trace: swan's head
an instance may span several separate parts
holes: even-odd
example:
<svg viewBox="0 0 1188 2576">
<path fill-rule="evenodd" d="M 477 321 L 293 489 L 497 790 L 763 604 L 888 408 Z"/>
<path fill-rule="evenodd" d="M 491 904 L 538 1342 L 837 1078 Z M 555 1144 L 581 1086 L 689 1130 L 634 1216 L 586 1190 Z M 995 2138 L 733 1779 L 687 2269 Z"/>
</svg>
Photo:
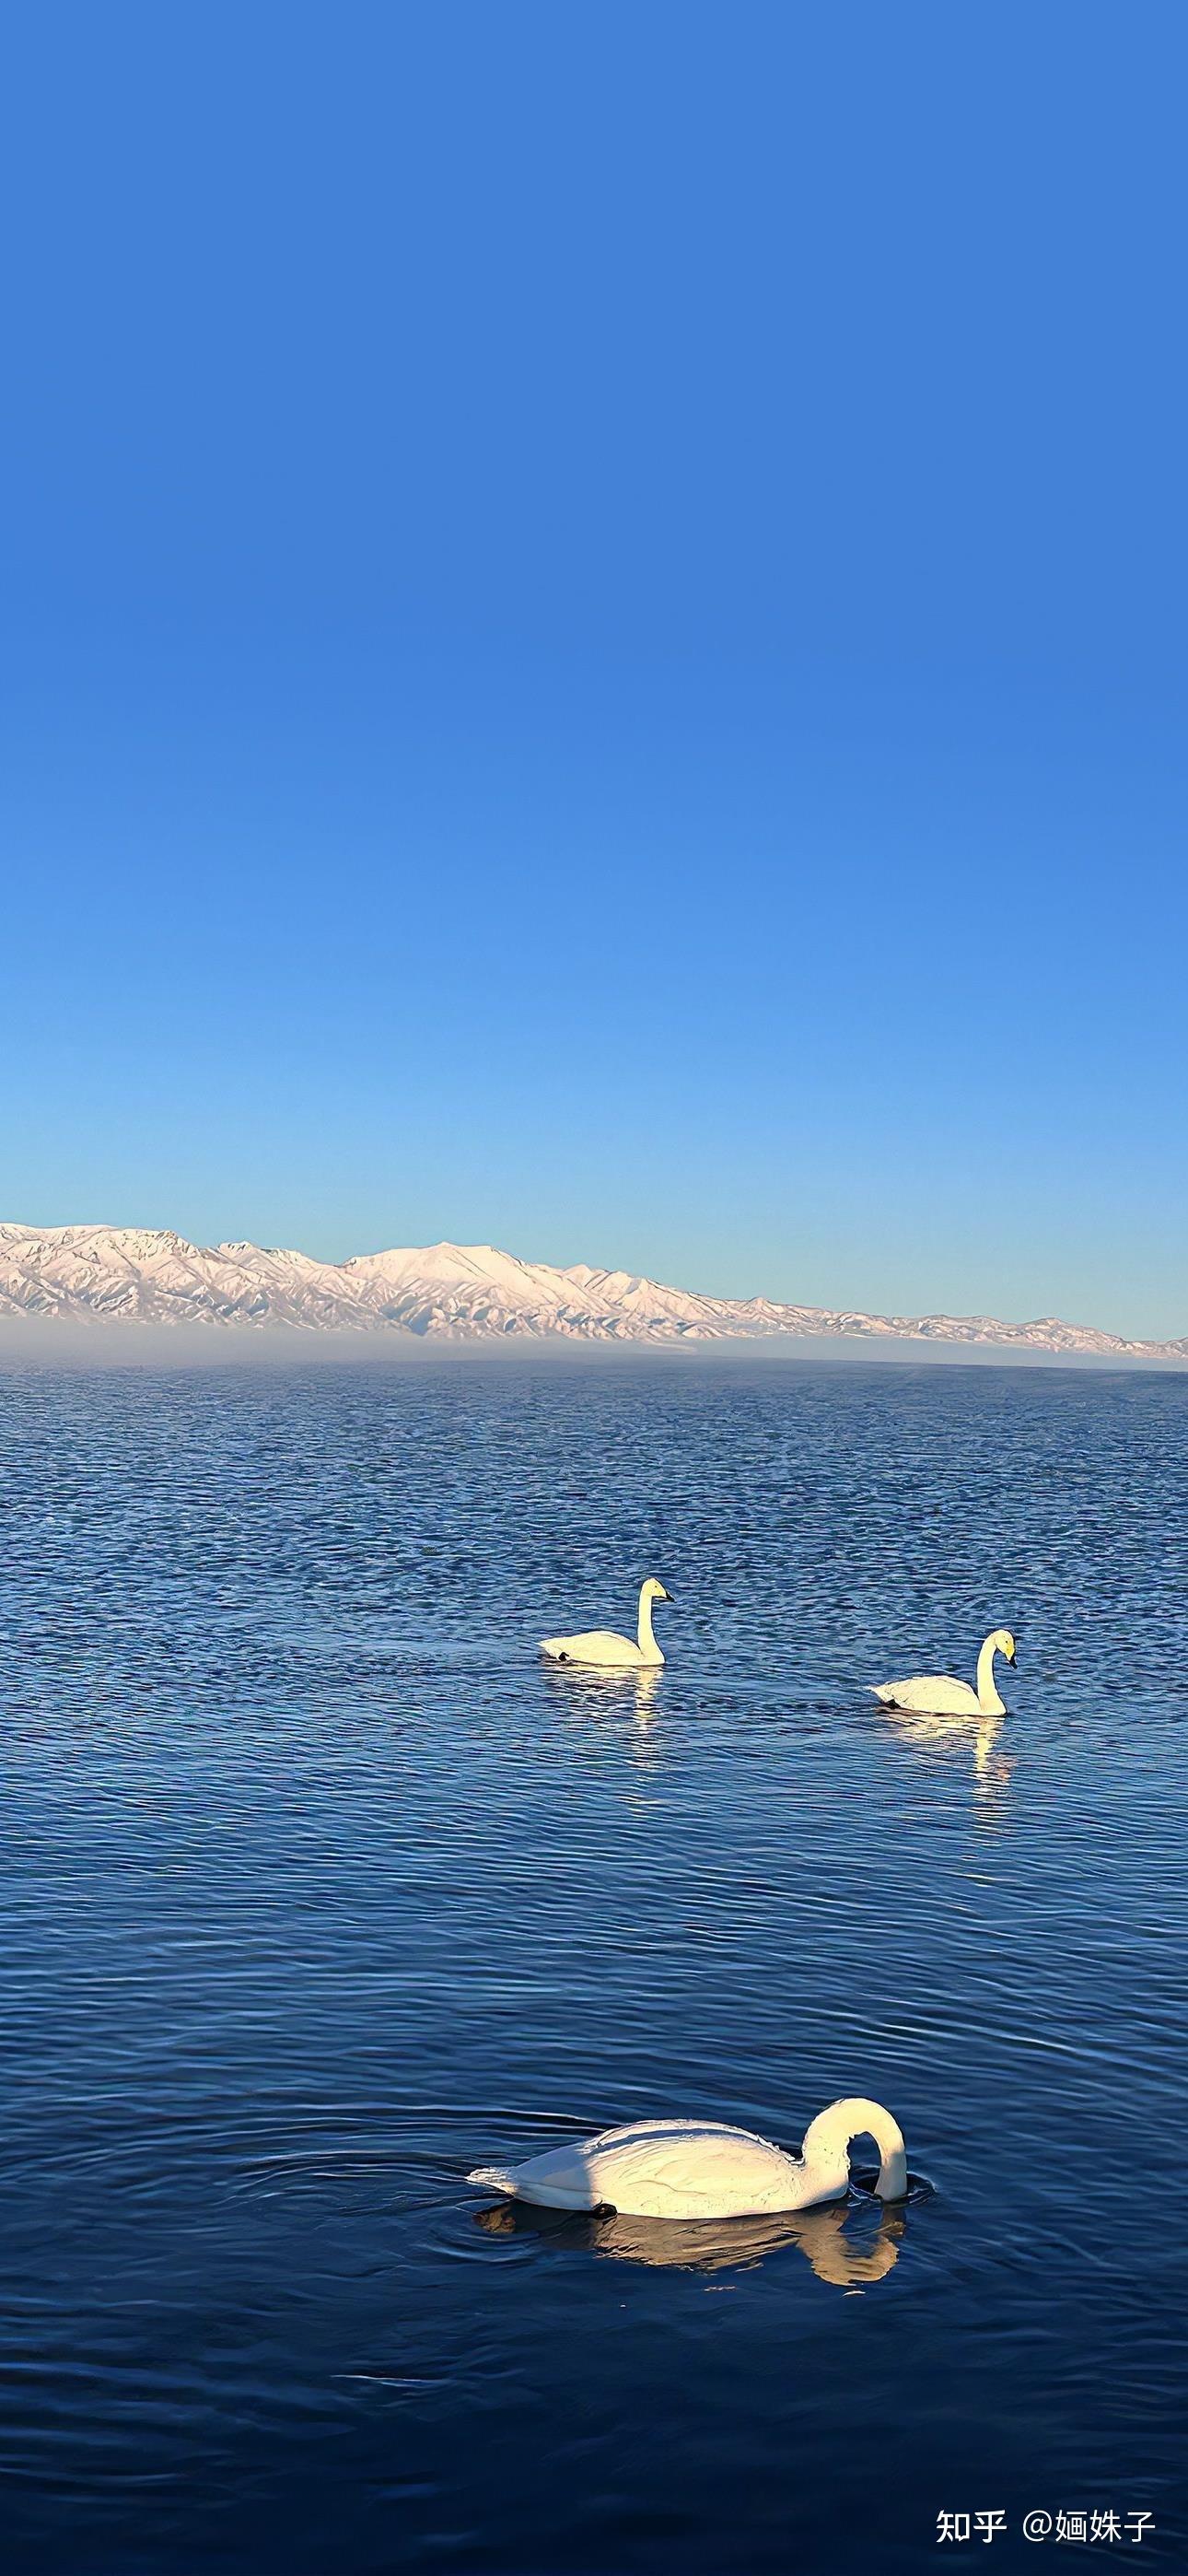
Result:
<svg viewBox="0 0 1188 2576">
<path fill-rule="evenodd" d="M 905 2198 L 908 2186 L 905 2142 L 901 2130 L 891 2114 L 880 2105 L 865 2097 L 847 2097 L 831 2105 L 812 2122 L 804 2138 L 801 2151 L 803 2163 L 812 2169 L 815 2181 L 826 2191 L 844 2192 L 849 2182 L 849 2149 L 855 2137 L 870 2136 L 878 2150 L 881 2164 L 875 2193 L 884 2202 Z"/>
<path fill-rule="evenodd" d="M 670 1602 L 672 1597 L 663 1585 L 656 1578 L 650 1578 L 642 1585 L 642 1594 L 645 1599 L 652 1602 Z"/>
<path fill-rule="evenodd" d="M 1010 1664 L 1016 1665 L 1016 1644 L 1013 1632 L 1005 1628 L 1001 1628 L 992 1633 L 990 1642 L 997 1652 L 1002 1654 Z"/>
</svg>

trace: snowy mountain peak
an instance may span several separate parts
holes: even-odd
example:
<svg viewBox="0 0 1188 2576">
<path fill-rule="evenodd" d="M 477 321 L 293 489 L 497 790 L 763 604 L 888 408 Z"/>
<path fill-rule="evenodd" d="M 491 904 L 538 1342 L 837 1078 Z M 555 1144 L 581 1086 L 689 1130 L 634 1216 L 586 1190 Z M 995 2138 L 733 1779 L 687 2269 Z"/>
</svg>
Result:
<svg viewBox="0 0 1188 2576">
<path fill-rule="evenodd" d="M 784 1304 L 760 1296 L 730 1301 L 662 1285 L 636 1273 L 579 1263 L 563 1268 L 525 1261 L 493 1245 L 397 1247 L 331 1264 L 294 1250 L 230 1240 L 205 1249 L 170 1230 L 89 1225 L 42 1228 L 0 1222 L 0 1315 L 222 1325 L 279 1325 L 313 1332 L 344 1331 L 481 1341 L 533 1335 L 587 1342 L 666 1344 L 748 1338 L 854 1337 L 997 1346 L 1006 1349 L 1188 1361 L 1188 1337 L 1173 1343 L 1134 1342 L 1054 1318 L 1014 1325 L 989 1318 L 889 1317 Z"/>
</svg>

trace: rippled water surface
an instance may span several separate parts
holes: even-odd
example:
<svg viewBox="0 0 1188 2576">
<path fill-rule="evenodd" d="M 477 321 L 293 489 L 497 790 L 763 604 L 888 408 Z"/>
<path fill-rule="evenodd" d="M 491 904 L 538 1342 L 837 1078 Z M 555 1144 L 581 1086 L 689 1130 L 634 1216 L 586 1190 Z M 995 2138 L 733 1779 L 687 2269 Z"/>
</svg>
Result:
<svg viewBox="0 0 1188 2576">
<path fill-rule="evenodd" d="M 1144 2542 L 1098 2546 L 1097 2562 L 1184 2564 L 1176 2495 L 1185 2396 L 1185 1377 L 704 1360 L 3 1374 L 0 1378 L 3 2090 L 0 2426 L 11 2566 L 117 2576 L 152 2570 L 874 2571 L 932 2565 L 939 2510 L 1007 2510 L 992 2567 L 1037 2563 L 1018 2526 L 1028 2509 L 1154 2514 Z M 498 2209 L 464 2185 L 466 2169 L 647 2112 L 724 2116 L 795 2143 L 815 2111 L 844 2092 L 874 2093 L 901 2119 L 918 2190 L 901 2211 L 868 2198 L 778 2224 L 689 2230 Z M 1020 1639 L 1007 1719 L 984 1727 L 890 1718 L 862 1690 L 890 1672 L 971 1667 L 983 1631 L 1006 1620 Z M 670 1586 L 664 1673 L 640 1683 L 542 1670 L 535 1640 L 559 1626 L 631 1623 L 633 1587 L 652 1570 Z"/>
</svg>

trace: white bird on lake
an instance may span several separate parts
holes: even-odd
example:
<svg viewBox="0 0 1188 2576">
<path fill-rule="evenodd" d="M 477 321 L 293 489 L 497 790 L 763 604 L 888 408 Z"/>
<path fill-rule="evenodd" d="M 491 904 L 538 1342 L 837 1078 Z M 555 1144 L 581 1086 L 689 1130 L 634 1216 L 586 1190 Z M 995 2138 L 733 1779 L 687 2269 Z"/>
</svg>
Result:
<svg viewBox="0 0 1188 2576">
<path fill-rule="evenodd" d="M 663 1666 L 665 1659 L 652 1630 L 652 1607 L 655 1602 L 670 1602 L 671 1596 L 659 1581 L 650 1577 L 642 1586 L 639 1597 L 638 1643 L 609 1630 L 595 1630 L 541 1640 L 540 1653 L 557 1662 L 607 1666 Z"/>
<path fill-rule="evenodd" d="M 545 2207 L 573 2210 L 611 2209 L 623 2216 L 691 2221 L 754 2216 L 793 2211 L 844 2198 L 849 2186 L 849 2147 L 854 2138 L 870 2136 L 880 2153 L 877 2196 L 884 2201 L 904 2199 L 908 2183 L 904 2138 L 892 2115 L 870 2099 L 846 2097 L 813 2120 L 797 2158 L 754 2134 L 725 2124 L 687 2120 L 644 2121 L 553 2149 L 514 2167 L 479 2168 L 467 2175 L 468 2183 Z"/>
<path fill-rule="evenodd" d="M 994 1674 L 994 1657 L 1001 1653 L 1012 1666 L 1016 1663 L 1016 1643 L 1011 1631 L 1000 1627 L 987 1636 L 980 1650 L 975 1689 L 952 1676 L 924 1675 L 873 1687 L 873 1695 L 887 1706 L 922 1715 L 988 1717 L 1005 1715 L 1005 1705 L 997 1690 Z"/>
</svg>

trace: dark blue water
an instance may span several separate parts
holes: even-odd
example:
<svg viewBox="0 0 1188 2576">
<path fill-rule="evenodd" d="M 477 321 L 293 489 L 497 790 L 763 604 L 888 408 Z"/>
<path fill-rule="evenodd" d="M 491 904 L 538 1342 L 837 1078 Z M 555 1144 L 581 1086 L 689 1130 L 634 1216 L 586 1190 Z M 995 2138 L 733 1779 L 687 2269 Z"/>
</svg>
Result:
<svg viewBox="0 0 1188 2576">
<path fill-rule="evenodd" d="M 1035 2566 L 1025 2511 L 1152 2513 L 1144 2540 L 1100 2544 L 1095 2563 L 1183 2564 L 1178 2499 L 1185 2379 L 1185 1474 L 1188 1377 L 700 1361 L 18 1374 L 0 1376 L 0 1664 L 4 1791 L 0 2351 L 7 2566 L 97 2576 L 164 2570 L 883 2571 L 933 2565 L 939 2511 L 1007 2511 L 992 2567 Z M 891 2106 L 927 2191 L 888 2213 L 865 2197 L 764 2232 L 514 2216 L 465 2189 L 465 2170 L 643 2113 L 724 2116 L 791 2142 L 832 2097 L 861 2091 Z M 998 1729 L 896 1721 L 862 1693 L 889 1672 L 971 1668 L 985 1629 L 1011 1623 L 1021 1650 Z M 543 1671 L 534 1642 L 558 1626 L 631 1623 L 634 1586 L 653 1570 L 675 1593 L 655 1686 Z"/>
</svg>

